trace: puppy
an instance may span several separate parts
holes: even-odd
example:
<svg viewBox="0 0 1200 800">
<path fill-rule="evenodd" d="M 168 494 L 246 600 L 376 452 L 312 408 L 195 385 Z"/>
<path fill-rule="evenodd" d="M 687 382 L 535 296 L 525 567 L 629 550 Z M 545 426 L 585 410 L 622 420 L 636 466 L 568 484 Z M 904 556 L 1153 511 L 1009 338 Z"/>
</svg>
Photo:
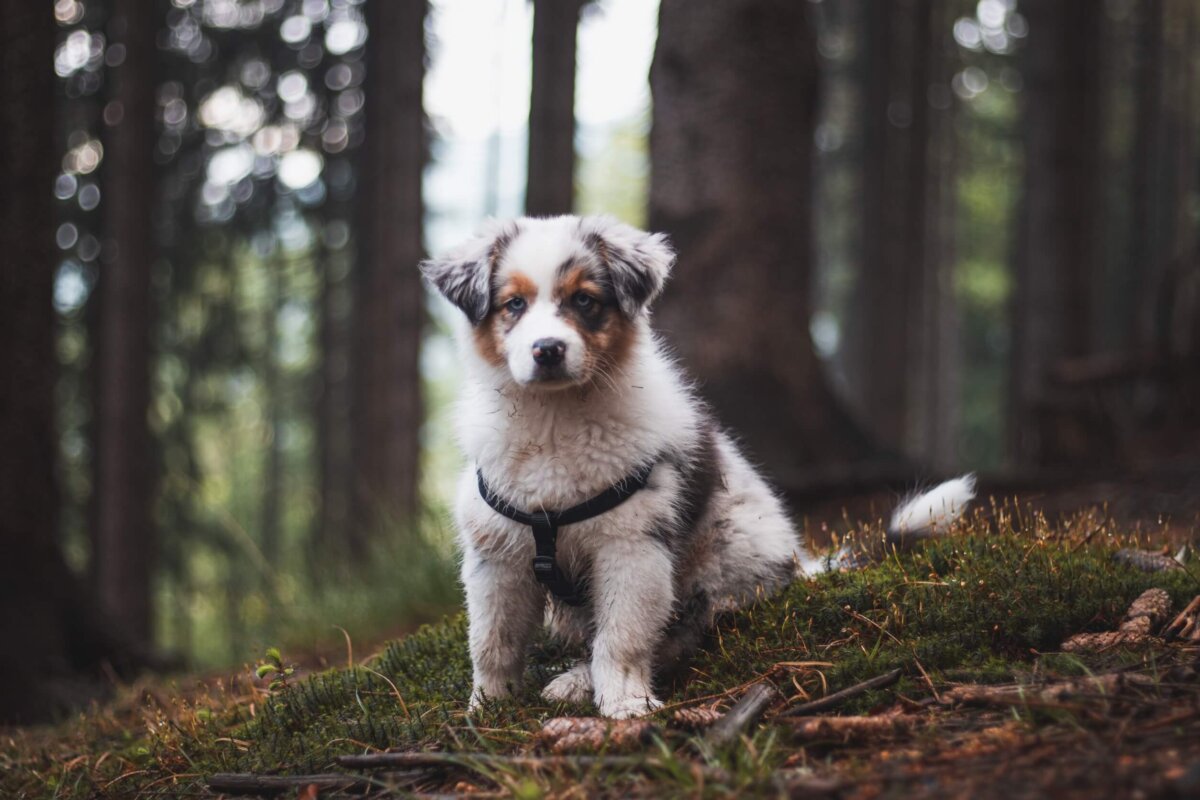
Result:
<svg viewBox="0 0 1200 800">
<path fill-rule="evenodd" d="M 529 642 L 543 620 L 556 635 L 587 646 L 589 657 L 552 680 L 542 691 L 546 700 L 593 701 L 603 716 L 627 719 L 659 708 L 652 681 L 693 652 L 719 612 L 738 609 L 790 582 L 799 571 L 817 572 L 823 565 L 806 551 L 780 500 L 706 408 L 650 327 L 649 307 L 662 290 L 676 257 L 665 236 L 642 232 L 608 217 L 562 217 L 494 223 L 448 255 L 420 265 L 428 281 L 462 312 L 457 334 L 466 376 L 457 417 L 458 435 L 469 461 L 459 486 L 454 512 L 462 550 L 474 686 L 470 705 L 508 694 L 522 679 Z M 916 537 L 942 532 L 973 496 L 973 481 L 967 476 L 912 500 L 897 512 L 892 529 L 895 536 Z"/>
</svg>

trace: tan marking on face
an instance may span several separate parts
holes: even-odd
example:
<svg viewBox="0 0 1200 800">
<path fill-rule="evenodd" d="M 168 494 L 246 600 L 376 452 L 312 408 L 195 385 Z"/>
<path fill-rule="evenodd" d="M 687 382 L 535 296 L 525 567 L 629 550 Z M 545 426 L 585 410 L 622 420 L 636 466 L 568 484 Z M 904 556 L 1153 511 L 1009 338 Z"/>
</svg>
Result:
<svg viewBox="0 0 1200 800">
<path fill-rule="evenodd" d="M 532 304 L 537 294 L 537 285 L 523 273 L 514 271 L 500 288 L 487 316 L 474 330 L 474 337 L 477 350 L 486 361 L 496 367 L 503 367 L 507 363 L 504 342 L 505 336 L 520 317 L 508 310 L 506 304 L 514 297 L 523 297 L 528 304 Z"/>
<path fill-rule="evenodd" d="M 604 293 L 603 287 L 592 278 L 584 267 L 576 266 L 571 269 L 556 283 L 553 293 L 553 297 L 556 302 L 568 301 L 574 295 L 579 292 L 584 292 L 599 300 L 603 297 Z"/>
<path fill-rule="evenodd" d="M 636 337 L 636 329 L 632 321 L 626 318 L 601 284 L 594 280 L 588 270 L 582 266 L 575 266 L 565 272 L 554 287 L 553 296 L 562 310 L 563 319 L 578 332 L 584 344 L 584 370 L 587 375 L 608 374 L 619 368 L 627 361 Z M 572 297 L 581 292 L 591 295 L 596 305 L 591 315 L 574 307 Z"/>
</svg>

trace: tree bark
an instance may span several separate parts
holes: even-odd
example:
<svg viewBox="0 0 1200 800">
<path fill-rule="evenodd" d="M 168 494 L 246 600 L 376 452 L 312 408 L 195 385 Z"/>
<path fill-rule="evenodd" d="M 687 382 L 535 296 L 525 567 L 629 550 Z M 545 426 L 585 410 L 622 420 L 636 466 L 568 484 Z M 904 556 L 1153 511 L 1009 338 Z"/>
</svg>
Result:
<svg viewBox="0 0 1200 800">
<path fill-rule="evenodd" d="M 263 360 L 264 416 L 270 434 L 263 465 L 262 505 L 260 515 L 260 545 L 263 557 L 269 564 L 278 565 L 283 526 L 284 470 L 284 442 L 285 392 L 280 350 L 279 329 L 286 293 L 285 272 L 288 268 L 287 260 L 278 247 L 268 263 L 268 305 L 263 322 L 266 332 Z"/>
<path fill-rule="evenodd" d="M 103 170 L 105 247 L 97 285 L 96 410 L 96 452 L 94 486 L 93 579 L 100 607 L 120 627 L 141 643 L 152 640 L 151 583 L 155 546 L 150 516 L 152 491 L 151 446 L 148 426 L 151 305 L 150 289 L 153 252 L 152 218 L 156 195 L 152 157 L 155 145 L 156 35 L 160 18 L 137 0 L 116 0 L 110 25 L 115 40 L 125 46 L 125 60 L 109 72 L 114 85 L 110 102 L 116 119 L 107 132 Z"/>
<path fill-rule="evenodd" d="M 371 529 L 384 521 L 404 523 L 417 509 L 418 438 L 422 417 L 421 388 L 418 357 L 423 321 L 423 292 L 416 266 L 422 256 L 422 174 L 425 157 L 423 92 L 425 0 L 368 3 L 366 12 L 370 39 L 367 46 L 365 137 L 360 153 L 359 263 L 356 288 L 354 462 L 356 470 L 354 505 L 356 520 L 348 534 L 351 555 L 365 557 Z"/>
<path fill-rule="evenodd" d="M 933 138 L 948 139 L 948 126 L 940 122 L 949 110 L 933 108 L 928 97 L 935 79 L 948 92 L 947 60 L 942 51 L 953 22 L 943 3 L 932 0 L 899 0 L 863 5 L 864 152 L 861 190 L 863 243 L 855 296 L 846 325 L 847 367 L 856 406 L 878 440 L 925 462 L 945 464 L 953 433 L 945 412 L 952 403 L 953 382 L 942 379 L 951 355 L 942 341 L 954 316 L 938 236 L 953 234 L 939 229 L 938 187 L 941 150 L 932 152 Z"/>
<path fill-rule="evenodd" d="M 816 477 L 834 475 L 875 455 L 876 451 L 833 394 L 811 340 L 808 326 L 813 298 L 812 149 L 817 97 L 816 41 L 805 4 L 781 0 L 664 0 L 660 9 L 659 36 L 651 72 L 654 106 L 651 144 L 650 227 L 670 234 L 679 252 L 679 266 L 659 312 L 660 327 L 674 343 L 724 421 L 738 431 L 753 453 L 784 485 L 799 486 Z"/>
<path fill-rule="evenodd" d="M 573 206 L 575 154 L 575 119 L 574 115 L 577 29 L 583 0 L 533 0 L 532 68 L 525 214 L 532 216 L 570 214 Z"/>
<path fill-rule="evenodd" d="M 350 257 L 343 244 L 336 248 L 329 246 L 328 235 L 322 237 L 319 254 L 323 288 L 320 299 L 320 332 L 321 362 L 317 395 L 317 454 L 319 469 L 321 511 L 311 536 L 313 564 L 325 563 L 323 557 L 336 554 L 338 544 L 345 540 L 349 519 L 351 461 L 349 364 L 351 355 L 349 310 L 350 300 L 346 265 Z M 335 214 L 335 222 L 345 224 L 344 211 L 339 201 L 337 207 L 344 215 Z"/>
<path fill-rule="evenodd" d="M 1059 424 L 1075 413 L 1058 414 L 1049 375 L 1055 363 L 1066 357 L 1087 355 L 1090 345 L 1090 276 L 1097 259 L 1096 219 L 1099 134 L 1098 40 L 1103 17 L 1088 0 L 1063 0 L 1023 5 L 1030 27 L 1025 53 L 1025 175 L 1012 312 L 1012 452 L 1017 462 L 1025 465 L 1078 460 L 1085 452 L 1093 454 L 1100 434 L 1091 430 L 1073 431 Z"/>
<path fill-rule="evenodd" d="M 1132 158 L 1130 211 L 1136 223 L 1131 227 L 1129 267 L 1126 271 L 1125 300 L 1138 296 L 1139 326 L 1133 344 L 1147 345 L 1154 342 L 1156 333 L 1154 324 L 1161 285 L 1165 274 L 1168 248 L 1162 225 L 1162 188 L 1164 180 L 1165 130 L 1163 88 L 1164 50 L 1163 23 L 1163 0 L 1143 0 L 1138 7 L 1138 28 L 1136 60 L 1136 110 Z"/>
<path fill-rule="evenodd" d="M 54 427 L 55 321 L 52 300 L 55 265 L 53 199 L 50 191 L 58 162 L 54 146 L 54 76 L 51 70 L 56 30 L 50 7 L 21 0 L 1 0 L 0 9 L 0 151 L 6 155 L 0 161 L 0 253 L 5 254 L 0 281 L 0 399 L 0 605 L 0 722 L 30 722 L 48 719 L 74 701 L 87 701 L 96 687 L 79 678 L 103 658 L 120 671 L 130 665 L 112 633 L 105 629 L 61 555 L 56 537 L 58 498 L 55 477 L 55 455 L 58 444 Z"/>
</svg>

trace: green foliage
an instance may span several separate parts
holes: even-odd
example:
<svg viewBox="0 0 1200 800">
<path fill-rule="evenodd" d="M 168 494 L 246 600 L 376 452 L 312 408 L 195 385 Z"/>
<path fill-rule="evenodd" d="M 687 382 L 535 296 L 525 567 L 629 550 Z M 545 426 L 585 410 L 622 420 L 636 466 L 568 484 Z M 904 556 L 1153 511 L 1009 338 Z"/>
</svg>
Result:
<svg viewBox="0 0 1200 800">
<path fill-rule="evenodd" d="M 260 663 L 255 671 L 256 677 L 261 680 L 271 677 L 269 685 L 270 690 L 275 691 L 285 690 L 288 686 L 288 680 L 295 672 L 295 668 L 291 666 L 284 666 L 279 648 L 270 647 L 266 650 L 264 660 Z"/>
</svg>

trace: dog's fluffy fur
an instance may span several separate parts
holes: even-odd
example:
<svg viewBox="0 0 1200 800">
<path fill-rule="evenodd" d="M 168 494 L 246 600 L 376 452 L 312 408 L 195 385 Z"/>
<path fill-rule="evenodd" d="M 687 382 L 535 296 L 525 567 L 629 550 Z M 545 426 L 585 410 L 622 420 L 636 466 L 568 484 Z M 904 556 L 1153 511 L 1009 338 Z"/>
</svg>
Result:
<svg viewBox="0 0 1200 800">
<path fill-rule="evenodd" d="M 740 608 L 822 564 L 807 553 L 779 498 L 714 419 L 651 330 L 648 307 L 662 289 L 676 257 L 666 239 L 604 217 L 563 217 L 494 223 L 446 257 L 421 264 L 428 281 L 463 312 L 458 336 L 466 379 L 456 425 L 467 459 L 454 509 L 462 548 L 474 685 L 471 703 L 508 694 L 521 680 L 530 639 L 544 619 L 555 634 L 588 647 L 589 657 L 550 682 L 542 692 L 548 700 L 594 701 L 603 716 L 630 718 L 658 708 L 652 681 L 696 648 L 718 612 Z M 643 465 L 654 464 L 647 486 L 609 513 L 559 530 L 557 559 L 561 568 L 588 588 L 588 604 L 576 608 L 554 601 L 535 580 L 530 566 L 535 544 L 529 528 L 496 513 L 481 497 L 475 480 L 477 468 L 497 495 L 523 511 L 563 510 L 603 492 Z M 972 479 L 964 477 L 911 500 L 897 511 L 892 527 L 898 537 L 940 534 L 973 496 Z M 540 363 L 533 355 L 551 339 L 563 347 L 560 363 Z"/>
</svg>

